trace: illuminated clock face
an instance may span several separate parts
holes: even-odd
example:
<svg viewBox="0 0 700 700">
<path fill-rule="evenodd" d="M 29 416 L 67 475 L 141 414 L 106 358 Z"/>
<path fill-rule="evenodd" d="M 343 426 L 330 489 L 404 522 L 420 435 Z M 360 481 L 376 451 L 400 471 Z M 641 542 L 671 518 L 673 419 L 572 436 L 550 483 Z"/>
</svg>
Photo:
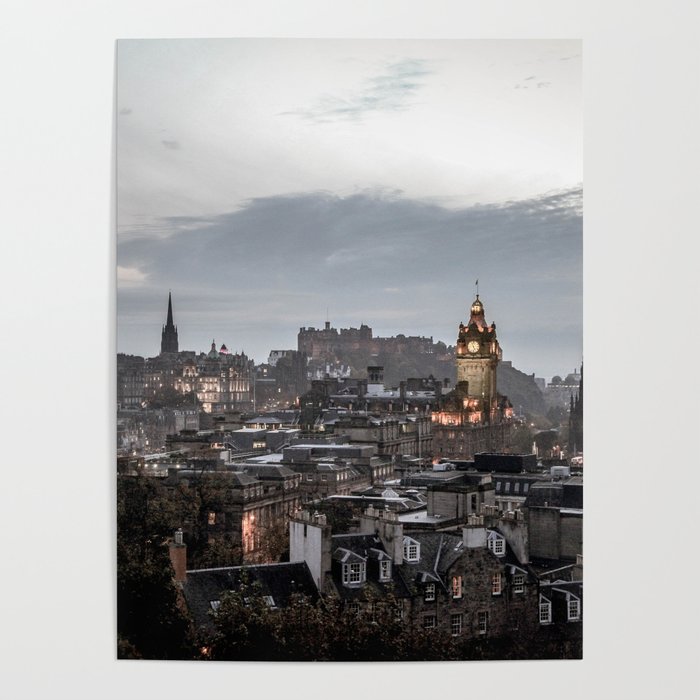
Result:
<svg viewBox="0 0 700 700">
<path fill-rule="evenodd" d="M 479 344 L 478 341 L 471 340 L 467 345 L 467 348 L 470 353 L 474 353 L 478 352 L 479 348 Z"/>
</svg>

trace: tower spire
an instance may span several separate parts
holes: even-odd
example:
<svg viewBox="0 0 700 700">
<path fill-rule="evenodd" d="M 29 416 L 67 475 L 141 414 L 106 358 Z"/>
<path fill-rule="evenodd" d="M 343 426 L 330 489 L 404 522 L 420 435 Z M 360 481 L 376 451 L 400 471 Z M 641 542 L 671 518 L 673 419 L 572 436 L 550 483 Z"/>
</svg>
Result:
<svg viewBox="0 0 700 700">
<path fill-rule="evenodd" d="M 167 318 L 166 322 L 166 326 L 169 327 L 174 325 L 173 323 L 172 304 L 171 293 L 169 290 L 168 305 Z"/>
<path fill-rule="evenodd" d="M 166 322 L 162 329 L 161 348 L 161 354 L 166 353 L 177 353 L 179 348 L 177 328 L 174 324 L 173 319 L 171 291 L 169 292 L 168 301 L 168 306 Z"/>
</svg>

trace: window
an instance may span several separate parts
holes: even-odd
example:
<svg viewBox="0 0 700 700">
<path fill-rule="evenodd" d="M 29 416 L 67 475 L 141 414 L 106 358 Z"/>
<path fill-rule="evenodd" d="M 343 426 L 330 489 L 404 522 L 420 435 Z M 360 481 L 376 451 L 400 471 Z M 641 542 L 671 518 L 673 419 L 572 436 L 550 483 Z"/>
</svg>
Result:
<svg viewBox="0 0 700 700">
<path fill-rule="evenodd" d="M 477 619 L 478 635 L 484 635 L 487 633 L 488 625 L 488 612 L 484 611 L 480 611 L 477 615 Z"/>
<path fill-rule="evenodd" d="M 488 540 L 488 547 L 495 555 L 499 556 L 503 556 L 505 553 L 505 539 L 492 533 Z"/>
<path fill-rule="evenodd" d="M 348 613 L 354 615 L 358 615 L 360 611 L 360 606 L 359 602 L 353 601 L 348 603 L 348 608 L 347 606 Z"/>
<path fill-rule="evenodd" d="M 543 596 L 540 596 L 539 603 L 539 620 L 540 624 L 547 624 L 551 623 L 552 619 L 552 607 L 551 602 Z"/>
<path fill-rule="evenodd" d="M 462 614 L 451 614 L 451 636 L 459 636 L 462 632 Z"/>
<path fill-rule="evenodd" d="M 406 561 L 414 562 L 419 560 L 420 556 L 420 550 L 419 543 L 411 538 L 405 537 L 403 541 L 403 554 Z"/>
<path fill-rule="evenodd" d="M 527 483 L 524 483 L 524 493 L 527 493 L 529 489 L 529 483 L 525 482 Z"/>
<path fill-rule="evenodd" d="M 517 574 L 513 576 L 513 589 L 514 593 L 523 593 L 524 591 L 525 576 L 522 574 Z"/>
<path fill-rule="evenodd" d="M 216 513 L 214 512 L 209 512 L 208 515 L 208 525 L 215 525 L 216 523 Z"/>
<path fill-rule="evenodd" d="M 434 601 L 436 596 L 436 588 L 434 583 L 428 583 L 425 587 L 425 595 L 424 597 L 425 601 Z"/>
<path fill-rule="evenodd" d="M 423 629 L 432 629 L 436 627 L 436 615 L 425 615 L 423 618 Z"/>
<path fill-rule="evenodd" d="M 502 583 L 501 572 L 493 574 L 492 579 L 492 595 L 500 595 L 502 591 Z"/>
<path fill-rule="evenodd" d="M 350 585 L 364 582 L 366 577 L 366 571 L 364 562 L 354 562 L 343 565 L 343 583 L 346 585 Z"/>
<path fill-rule="evenodd" d="M 306 480 L 309 481 L 313 481 L 314 479 L 313 474 L 310 474 L 310 473 L 306 475 Z"/>
<path fill-rule="evenodd" d="M 462 576 L 454 576 L 452 579 L 452 595 L 454 599 L 462 597 Z"/>
<path fill-rule="evenodd" d="M 215 614 L 217 612 L 219 608 L 221 603 L 220 600 L 213 600 L 211 601 L 210 602 L 210 606 L 212 610 L 213 610 Z"/>
<path fill-rule="evenodd" d="M 514 491 L 515 493 L 519 493 L 520 491 L 520 484 L 521 483 L 517 482 L 514 485 Z"/>
<path fill-rule="evenodd" d="M 568 611 L 568 621 L 576 621 L 580 619 L 580 600 L 574 596 L 570 596 L 568 600 L 567 613 Z"/>
<path fill-rule="evenodd" d="M 379 581 L 387 581 L 391 579 L 391 562 L 388 560 L 384 560 L 379 562 Z"/>
<path fill-rule="evenodd" d="M 404 616 L 404 600 L 397 600 L 394 605 L 395 620 L 403 620 Z"/>
<path fill-rule="evenodd" d="M 323 481 L 327 481 L 328 479 L 328 475 L 326 474 L 321 474 L 321 480 Z"/>
</svg>

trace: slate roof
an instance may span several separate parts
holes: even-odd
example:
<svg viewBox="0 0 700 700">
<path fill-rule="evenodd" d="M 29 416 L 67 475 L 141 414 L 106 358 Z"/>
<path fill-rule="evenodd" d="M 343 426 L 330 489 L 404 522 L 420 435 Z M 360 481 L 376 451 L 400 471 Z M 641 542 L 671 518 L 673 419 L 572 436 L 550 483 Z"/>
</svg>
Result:
<svg viewBox="0 0 700 700">
<path fill-rule="evenodd" d="M 294 476 L 298 472 L 295 472 L 283 465 L 261 464 L 251 464 L 245 463 L 240 465 L 242 470 L 260 479 L 282 479 Z"/>
<path fill-rule="evenodd" d="M 582 480 L 578 478 L 573 478 L 563 482 L 540 482 L 531 485 L 525 504 L 526 507 L 533 507 L 544 506 L 546 502 L 548 507 L 574 509 L 583 509 L 583 491 Z"/>
<path fill-rule="evenodd" d="M 420 544 L 420 559 L 416 562 L 410 562 L 405 560 L 401 568 L 402 575 L 407 582 L 421 582 L 427 580 L 434 580 L 435 576 L 443 583 L 445 574 L 449 568 L 464 552 L 462 537 L 446 533 L 410 533 L 406 535 Z"/>
<path fill-rule="evenodd" d="M 331 576 L 336 592 L 342 600 L 351 600 L 364 599 L 367 595 L 381 598 L 390 592 L 398 598 L 405 598 L 411 596 L 410 591 L 400 573 L 399 567 L 392 565 L 391 570 L 391 579 L 386 582 L 380 582 L 368 572 L 365 584 L 360 587 L 348 587 L 343 585 L 340 567 L 334 567 Z M 349 551 L 365 559 L 381 559 L 388 557 L 380 538 L 374 534 L 347 534 L 332 536 L 331 545 L 331 555 L 337 561 L 343 561 Z"/>
<path fill-rule="evenodd" d="M 227 592 L 238 589 L 243 581 L 260 586 L 260 595 L 271 596 L 276 607 L 286 607 L 293 592 L 306 595 L 314 602 L 318 601 L 319 595 L 311 574 L 305 562 L 250 566 L 229 567 L 188 571 L 183 587 L 184 598 L 197 626 L 213 627 L 213 623 L 209 613 L 212 609 L 211 602 L 218 600 Z"/>
</svg>

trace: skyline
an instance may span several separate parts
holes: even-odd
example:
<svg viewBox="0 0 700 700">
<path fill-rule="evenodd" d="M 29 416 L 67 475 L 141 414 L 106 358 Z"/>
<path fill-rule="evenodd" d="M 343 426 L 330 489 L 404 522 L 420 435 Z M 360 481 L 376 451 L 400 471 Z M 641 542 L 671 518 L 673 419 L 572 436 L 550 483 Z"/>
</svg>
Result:
<svg viewBox="0 0 700 700">
<path fill-rule="evenodd" d="M 119 42 L 117 86 L 118 352 L 155 356 L 170 289 L 183 349 L 207 350 L 212 338 L 263 363 L 270 350 L 295 348 L 299 326 L 353 327 L 366 322 L 378 336 L 423 335 L 454 345 L 459 323 L 467 319 L 477 277 L 488 320 L 497 324 L 505 358 L 523 371 L 545 377 L 570 371 L 582 360 L 582 264 L 581 73 L 579 41 L 132 40 Z"/>
</svg>

